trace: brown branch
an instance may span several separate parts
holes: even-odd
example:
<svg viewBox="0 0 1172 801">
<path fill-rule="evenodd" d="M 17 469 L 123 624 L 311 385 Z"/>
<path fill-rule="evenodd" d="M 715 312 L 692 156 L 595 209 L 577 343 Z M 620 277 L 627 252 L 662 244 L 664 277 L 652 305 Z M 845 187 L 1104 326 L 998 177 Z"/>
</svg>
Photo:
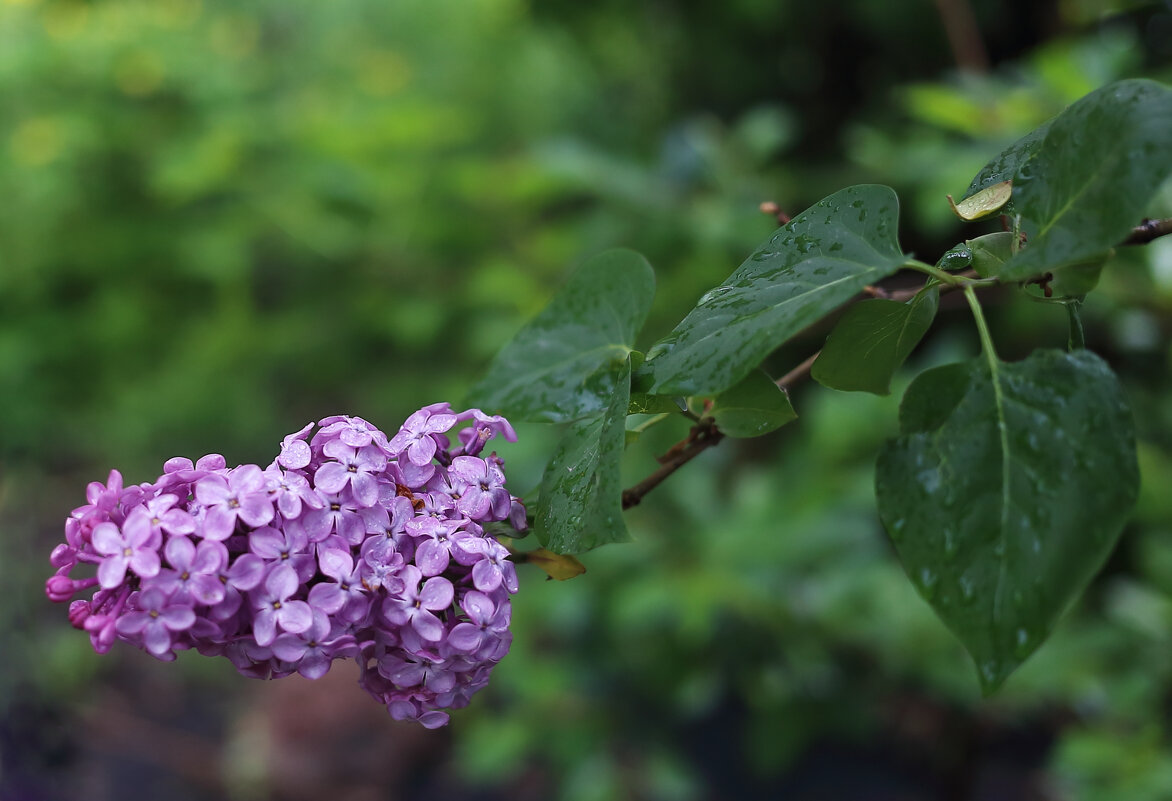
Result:
<svg viewBox="0 0 1172 801">
<path fill-rule="evenodd" d="M 667 458 L 661 457 L 662 465 L 653 473 L 634 486 L 623 491 L 622 496 L 622 509 L 627 510 L 639 504 L 645 495 L 656 487 L 677 470 L 705 450 L 719 443 L 725 436 L 711 420 L 706 420 L 691 429 L 687 438 L 668 451 L 674 454 Z"/>
<path fill-rule="evenodd" d="M 1130 235 L 1120 245 L 1136 245 L 1149 243 L 1155 239 L 1172 233 L 1172 217 L 1158 220 L 1145 219 L 1140 225 L 1133 229 Z"/>
<path fill-rule="evenodd" d="M 677 443 L 657 459 L 662 464 L 657 470 L 635 485 L 622 492 L 622 509 L 626 510 L 638 505 L 646 494 L 655 488 L 674 472 L 705 450 L 719 443 L 725 436 L 710 418 L 702 418 L 685 439 Z M 1144 220 L 1120 245 L 1145 244 L 1155 239 L 1172 233 L 1172 218 L 1157 220 Z M 820 349 L 774 382 L 781 389 L 787 391 L 808 377 L 814 363 L 820 354 Z M 888 299 L 899 302 L 906 302 L 922 291 L 923 286 L 897 290 L 889 290 L 869 285 L 862 290 L 864 297 Z M 784 212 L 779 212 L 774 203 L 762 203 L 762 212 L 779 215 L 779 221 Z M 961 284 L 940 284 L 939 291 L 943 294 L 960 289 Z M 977 274 L 971 270 L 955 274 L 962 278 L 978 278 Z"/>
<path fill-rule="evenodd" d="M 971 5 L 965 0 L 934 0 L 957 65 L 963 69 L 979 73 L 987 72 L 989 67 L 989 59 L 981 37 L 976 18 Z"/>
</svg>

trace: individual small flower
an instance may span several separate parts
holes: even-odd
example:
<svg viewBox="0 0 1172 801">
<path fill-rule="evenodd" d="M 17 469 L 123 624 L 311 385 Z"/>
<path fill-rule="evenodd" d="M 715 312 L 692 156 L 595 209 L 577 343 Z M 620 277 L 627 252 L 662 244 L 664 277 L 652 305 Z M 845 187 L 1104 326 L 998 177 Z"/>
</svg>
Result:
<svg viewBox="0 0 1172 801">
<path fill-rule="evenodd" d="M 325 504 L 323 499 L 304 476 L 292 470 L 282 471 L 278 467 L 265 471 L 266 486 L 276 502 L 278 511 L 288 521 L 300 516 L 304 507 L 319 509 Z"/>
<path fill-rule="evenodd" d="M 119 634 L 141 636 L 145 649 L 159 658 L 171 650 L 173 633 L 184 631 L 192 626 L 196 618 L 194 611 L 190 606 L 173 601 L 165 592 L 158 588 L 149 588 L 138 594 L 136 604 L 137 610 L 127 613 L 118 619 L 116 627 Z"/>
<path fill-rule="evenodd" d="M 408 565 L 403 568 L 402 576 L 405 586 L 402 595 L 398 597 L 388 597 L 384 603 L 383 613 L 390 622 L 396 624 L 410 624 L 422 639 L 432 642 L 438 642 L 443 638 L 444 626 L 434 612 L 446 609 L 451 605 L 454 594 L 453 586 L 449 580 L 440 576 L 429 578 L 420 589 L 419 583 L 422 577 L 419 567 Z"/>
<path fill-rule="evenodd" d="M 340 613 L 342 619 L 352 622 L 362 619 L 368 610 L 370 602 L 368 591 L 363 587 L 361 566 L 356 568 L 351 553 L 347 550 L 327 549 L 318 556 L 321 575 L 334 580 L 317 583 L 310 590 L 307 603 L 330 614 Z"/>
<path fill-rule="evenodd" d="M 218 575 L 228 561 L 228 551 L 222 543 L 210 540 L 202 540 L 197 546 L 185 537 L 172 537 L 163 549 L 171 569 L 161 569 L 152 584 L 177 601 L 193 600 L 197 603 L 210 606 L 218 603 L 224 598 L 226 590 Z"/>
<path fill-rule="evenodd" d="M 446 413 L 433 414 L 428 409 L 421 409 L 409 417 L 400 430 L 390 441 L 389 448 L 394 454 L 406 451 L 408 461 L 416 465 L 427 465 L 436 454 L 437 444 L 433 436 L 450 430 L 457 422 L 455 414 Z"/>
<path fill-rule="evenodd" d="M 242 593 L 248 592 L 256 588 L 265 577 L 267 568 L 264 559 L 252 553 L 245 553 L 237 556 L 231 565 L 218 571 L 216 577 L 224 588 L 224 597 L 210 611 L 210 616 L 217 620 L 224 620 L 237 613 L 242 603 Z"/>
<path fill-rule="evenodd" d="M 218 474 L 209 475 L 199 480 L 195 488 L 196 499 L 207 508 L 203 523 L 203 537 L 215 540 L 224 540 L 233 533 L 238 519 L 248 526 L 263 526 L 273 519 L 274 511 L 266 489 L 264 475 L 258 466 L 247 464 L 233 469 L 226 480 Z"/>
<path fill-rule="evenodd" d="M 480 409 L 472 409 L 457 416 L 462 421 L 470 418 L 474 419 L 474 425 L 458 431 L 458 438 L 463 446 L 463 455 L 474 456 L 480 453 L 486 443 L 497 435 L 503 435 L 507 442 L 517 442 L 517 436 L 511 424 L 504 418 L 498 415 L 485 415 Z"/>
<path fill-rule="evenodd" d="M 383 451 L 373 447 L 355 448 L 340 440 L 330 440 L 323 447 L 323 453 L 332 460 L 321 465 L 314 474 L 314 484 L 316 489 L 329 494 L 339 494 L 349 485 L 355 499 L 361 507 L 371 507 L 378 501 L 379 489 L 377 478 L 386 468 L 387 460 Z"/>
<path fill-rule="evenodd" d="M 142 578 L 150 578 L 158 573 L 161 565 L 157 549 L 157 540 L 152 531 L 148 513 L 140 507 L 130 514 L 121 527 L 109 522 L 99 524 L 93 531 L 93 546 L 95 551 L 104 557 L 98 566 L 97 577 L 102 588 L 111 589 L 118 586 L 123 582 L 128 568 Z"/>
<path fill-rule="evenodd" d="M 195 528 L 195 522 L 189 513 L 179 508 L 174 508 L 179 499 L 175 494 L 163 494 L 145 501 L 143 505 L 149 516 L 152 528 L 159 531 L 174 535 L 182 535 L 194 533 Z"/>
<path fill-rule="evenodd" d="M 282 442 L 280 454 L 277 458 L 277 463 L 287 469 L 296 470 L 304 468 L 310 464 L 312 453 L 309 443 L 304 440 L 315 425 L 311 422 L 298 431 L 285 437 Z"/>
<path fill-rule="evenodd" d="M 328 615 L 320 609 L 314 609 L 312 624 L 305 631 L 295 634 L 286 632 L 276 637 L 271 646 L 272 653 L 276 658 L 296 665 L 297 672 L 307 679 L 319 679 L 328 672 L 331 662 L 337 658 L 357 655 L 359 650 L 352 634 L 331 638 L 331 623 Z"/>
<path fill-rule="evenodd" d="M 510 606 L 506 600 L 498 607 L 488 595 L 472 589 L 466 593 L 460 603 L 461 607 L 469 618 L 469 622 L 463 622 L 456 625 L 448 635 L 447 641 L 453 649 L 469 653 L 476 653 L 485 645 L 505 635 L 508 631 L 510 620 Z"/>
<path fill-rule="evenodd" d="M 251 532 L 248 539 L 250 552 L 267 561 L 289 565 L 295 570 L 299 583 L 307 583 L 317 571 L 313 556 L 308 550 L 308 538 L 302 526 L 296 522 L 288 522 L 280 529 L 265 526 Z"/>
<path fill-rule="evenodd" d="M 332 438 L 336 438 L 347 445 L 356 448 L 360 448 L 373 444 L 385 446 L 386 442 L 385 436 L 382 432 L 365 420 L 359 417 L 341 416 L 327 417 L 320 421 L 321 429 L 314 438 L 315 443 L 320 443 Z"/>
<path fill-rule="evenodd" d="M 298 591 L 299 583 L 294 568 L 285 562 L 273 567 L 264 580 L 261 586 L 254 591 L 252 597 L 254 609 L 253 632 L 257 645 L 268 646 L 276 639 L 277 629 L 296 634 L 307 630 L 312 623 L 311 607 L 305 601 L 289 600 Z"/>
<path fill-rule="evenodd" d="M 504 520 L 510 515 L 511 495 L 504 487 L 505 477 L 501 469 L 487 460 L 470 456 L 456 456 L 449 469 L 450 473 L 455 474 L 466 486 L 456 506 L 461 513 L 474 520 Z"/>
<path fill-rule="evenodd" d="M 336 532 L 349 543 L 359 546 L 367 534 L 375 531 L 369 527 L 376 524 L 376 520 L 368 522 L 368 514 L 364 514 L 367 510 L 355 501 L 348 492 L 324 495 L 324 503 L 322 509 L 312 509 L 303 516 L 302 521 L 310 542 L 320 542 L 332 533 Z M 370 510 L 376 515 L 380 510 L 385 517 L 385 511 L 377 506 Z"/>
</svg>

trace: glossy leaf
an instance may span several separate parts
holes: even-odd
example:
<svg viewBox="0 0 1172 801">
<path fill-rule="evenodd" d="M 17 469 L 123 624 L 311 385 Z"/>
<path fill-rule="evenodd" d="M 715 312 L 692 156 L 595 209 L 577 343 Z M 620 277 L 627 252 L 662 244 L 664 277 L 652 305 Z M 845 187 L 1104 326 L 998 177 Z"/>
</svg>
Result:
<svg viewBox="0 0 1172 801">
<path fill-rule="evenodd" d="M 958 218 L 964 221 L 974 221 L 992 215 L 1002 209 L 1010 199 L 1012 194 L 1012 180 L 1004 180 L 990 185 L 956 203 L 950 195 L 946 196 L 951 208 Z"/>
<path fill-rule="evenodd" d="M 987 164 L 974 178 L 965 193 L 966 199 L 995 184 L 1015 178 L 1018 172 L 1037 152 L 1048 131 L 1052 121 L 1048 121 L 1015 142 Z"/>
<path fill-rule="evenodd" d="M 584 263 L 543 311 L 527 325 L 499 352 L 485 376 L 469 394 L 469 403 L 488 411 L 503 413 L 515 419 L 543 422 L 567 422 L 603 412 L 617 391 L 620 373 L 626 375 L 629 354 L 649 309 L 654 292 L 654 274 L 645 259 L 633 251 L 620 249 L 603 252 Z"/>
<path fill-rule="evenodd" d="M 580 553 L 607 543 L 629 540 L 622 513 L 620 467 L 626 442 L 625 422 L 629 400 L 630 363 L 623 363 L 619 384 L 604 413 L 570 424 L 543 474 L 534 527 L 537 540 L 552 552 L 563 554 Z"/>
<path fill-rule="evenodd" d="M 754 437 L 766 434 L 798 418 L 787 393 L 761 370 L 755 370 L 734 386 L 713 398 L 708 414 L 712 416 L 721 432 L 732 437 Z"/>
<path fill-rule="evenodd" d="M 910 385 L 900 409 L 901 437 L 887 443 L 879 455 L 876 485 L 880 515 L 915 587 L 972 654 L 984 692 L 992 692 L 1048 637 L 1058 620 L 1108 558 L 1136 497 L 1138 480 L 1132 418 L 1118 380 L 1102 360 L 1084 349 L 1070 353 L 1047 349 L 1014 364 L 979 359 L 928 370 Z"/>
<path fill-rule="evenodd" d="M 1167 144 L 1172 125 L 1172 89 L 1152 81 L 1135 79 L 1114 83 L 1080 99 L 1053 121 L 1034 157 L 1021 167 L 1014 181 L 1014 202 L 1027 243 L 1004 267 L 1000 276 L 1008 280 L 1020 280 L 1073 264 L 1084 263 L 1102 255 L 1122 241 L 1141 220 L 1154 194 L 1172 171 L 1172 148 Z"/>
<path fill-rule="evenodd" d="M 654 373 L 653 393 L 686 395 L 719 393 L 743 379 L 775 348 L 858 293 L 865 286 L 895 272 L 906 260 L 897 243 L 898 201 L 892 189 L 874 184 L 845 188 L 804 211 L 777 232 L 719 286 L 705 294 L 671 334 L 648 351 L 648 365 Z"/>
<path fill-rule="evenodd" d="M 846 391 L 864 391 L 882 395 L 890 394 L 890 380 L 929 328 L 937 311 L 939 292 L 933 288 L 921 292 L 906 303 L 883 299 L 867 300 L 851 306 L 834 328 L 811 370 L 811 376 L 825 387 Z"/>
<path fill-rule="evenodd" d="M 1012 256 L 1012 248 L 1015 235 L 1013 232 L 995 232 L 965 242 L 972 256 L 971 267 L 981 277 L 989 277 L 997 275 L 1001 272 L 1003 266 Z"/>
</svg>

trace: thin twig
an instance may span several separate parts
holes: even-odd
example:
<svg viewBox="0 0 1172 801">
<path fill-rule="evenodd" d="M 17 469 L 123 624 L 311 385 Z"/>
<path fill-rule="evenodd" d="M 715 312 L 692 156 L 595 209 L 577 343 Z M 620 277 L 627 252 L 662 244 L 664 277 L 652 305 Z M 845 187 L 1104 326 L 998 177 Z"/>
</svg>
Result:
<svg viewBox="0 0 1172 801">
<path fill-rule="evenodd" d="M 684 439 L 674 445 L 658 459 L 661 465 L 657 470 L 635 485 L 622 492 L 622 509 L 629 509 L 639 504 L 644 496 L 677 470 L 705 450 L 719 443 L 725 436 L 710 418 L 701 418 Z M 1172 218 L 1157 220 L 1144 220 L 1120 245 L 1143 244 L 1172 233 Z M 820 354 L 819 349 L 775 382 L 778 387 L 787 391 L 808 377 L 813 364 Z M 865 287 L 862 294 L 867 297 L 879 297 L 905 303 L 923 290 L 922 286 L 898 290 L 887 290 L 872 286 Z M 964 287 L 962 283 L 940 284 L 939 291 L 944 294 Z M 979 277 L 973 270 L 954 274 L 959 278 L 975 279 Z M 772 208 L 762 210 L 773 213 Z"/>
<path fill-rule="evenodd" d="M 725 437 L 710 419 L 694 427 L 685 441 L 672 448 L 674 455 L 663 461 L 661 467 L 637 484 L 622 492 L 622 510 L 629 509 L 639 504 L 645 495 L 656 487 L 678 469 L 708 448 L 717 444 Z"/>
<path fill-rule="evenodd" d="M 1130 234 L 1120 245 L 1135 245 L 1149 243 L 1155 239 L 1172 233 L 1172 218 L 1165 218 L 1156 220 L 1148 219 L 1132 230 Z"/>
<path fill-rule="evenodd" d="M 958 67 L 977 73 L 988 72 L 989 62 L 987 53 L 981 38 L 976 18 L 971 5 L 965 0 L 934 0 Z"/>
</svg>

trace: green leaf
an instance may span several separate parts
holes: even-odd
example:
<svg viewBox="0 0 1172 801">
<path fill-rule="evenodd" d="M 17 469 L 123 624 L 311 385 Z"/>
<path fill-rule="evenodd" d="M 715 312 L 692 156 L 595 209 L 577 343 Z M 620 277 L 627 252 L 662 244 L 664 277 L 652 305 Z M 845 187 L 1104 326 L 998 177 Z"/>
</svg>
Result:
<svg viewBox="0 0 1172 801">
<path fill-rule="evenodd" d="M 964 221 L 974 221 L 991 215 L 1002 209 L 1010 199 L 1012 194 L 1012 180 L 1005 180 L 990 185 L 979 191 L 966 197 L 959 203 L 955 202 L 951 195 L 947 196 L 951 208 L 958 218 Z"/>
<path fill-rule="evenodd" d="M 800 214 L 770 238 L 722 284 L 705 294 L 682 322 L 648 352 L 648 363 L 655 377 L 652 393 L 687 395 L 717 393 L 732 386 L 749 374 L 772 350 L 858 293 L 863 287 L 895 272 L 906 260 L 897 243 L 898 199 L 889 187 L 874 185 L 862 185 L 840 190 Z"/>
<path fill-rule="evenodd" d="M 1005 262 L 1011 258 L 1013 242 L 1015 237 L 1014 232 L 994 232 L 965 242 L 972 256 L 972 267 L 979 277 L 991 277 L 999 274 Z"/>
<path fill-rule="evenodd" d="M 1034 157 L 1020 168 L 1014 180 L 1014 201 L 1027 242 L 1000 273 L 1005 280 L 1020 280 L 1062 267 L 1090 261 L 1120 243 L 1141 220 L 1153 195 L 1172 171 L 1172 147 L 1167 146 L 1172 124 L 1172 89 L 1151 81 L 1135 79 L 1113 83 L 1079 100 L 1054 120 Z"/>
<path fill-rule="evenodd" d="M 581 553 L 604 544 L 629 540 L 621 509 L 621 460 L 625 446 L 625 420 L 630 397 L 629 389 L 630 369 L 629 362 L 625 362 L 621 370 L 619 384 L 608 406 L 601 415 L 571 423 L 543 473 L 536 513 L 535 534 L 541 545 L 556 553 L 567 554 Z"/>
<path fill-rule="evenodd" d="M 901 437 L 888 442 L 879 455 L 876 484 L 880 516 L 915 587 L 972 654 L 985 694 L 997 688 L 1049 635 L 1064 611 L 1084 589 L 1112 550 L 1137 495 L 1138 476 L 1132 418 L 1120 384 L 1103 360 L 1086 350 L 1069 353 L 1047 349 L 1010 364 L 984 358 L 928 370 L 910 385 L 900 409 Z"/>
<path fill-rule="evenodd" d="M 1011 145 L 989 163 L 975 176 L 965 194 L 966 199 L 995 184 L 1015 178 L 1022 167 L 1032 159 L 1041 145 L 1048 131 L 1052 121 L 1047 121 Z"/>
<path fill-rule="evenodd" d="M 929 328 L 937 311 L 939 291 L 934 287 L 920 292 L 907 303 L 883 299 L 866 300 L 851 306 L 833 330 L 811 370 L 811 376 L 825 387 L 846 391 L 865 391 L 880 395 L 889 395 L 891 379 Z"/>
<path fill-rule="evenodd" d="M 797 418 L 787 393 L 761 370 L 755 370 L 733 387 L 719 394 L 714 398 L 708 412 L 722 432 L 731 437 L 754 437 L 766 434 Z"/>
<path fill-rule="evenodd" d="M 620 374 L 627 374 L 628 357 L 651 304 L 654 291 L 654 273 L 644 258 L 631 250 L 616 249 L 599 254 L 583 264 L 543 311 L 522 329 L 497 355 L 484 378 L 469 392 L 469 403 L 488 411 L 503 413 L 515 419 L 542 422 L 566 422 L 600 413 L 607 408 L 620 383 Z"/>
<path fill-rule="evenodd" d="M 673 397 L 632 392 L 627 414 L 648 414 L 677 413 L 681 411 L 681 407 Z"/>
</svg>

